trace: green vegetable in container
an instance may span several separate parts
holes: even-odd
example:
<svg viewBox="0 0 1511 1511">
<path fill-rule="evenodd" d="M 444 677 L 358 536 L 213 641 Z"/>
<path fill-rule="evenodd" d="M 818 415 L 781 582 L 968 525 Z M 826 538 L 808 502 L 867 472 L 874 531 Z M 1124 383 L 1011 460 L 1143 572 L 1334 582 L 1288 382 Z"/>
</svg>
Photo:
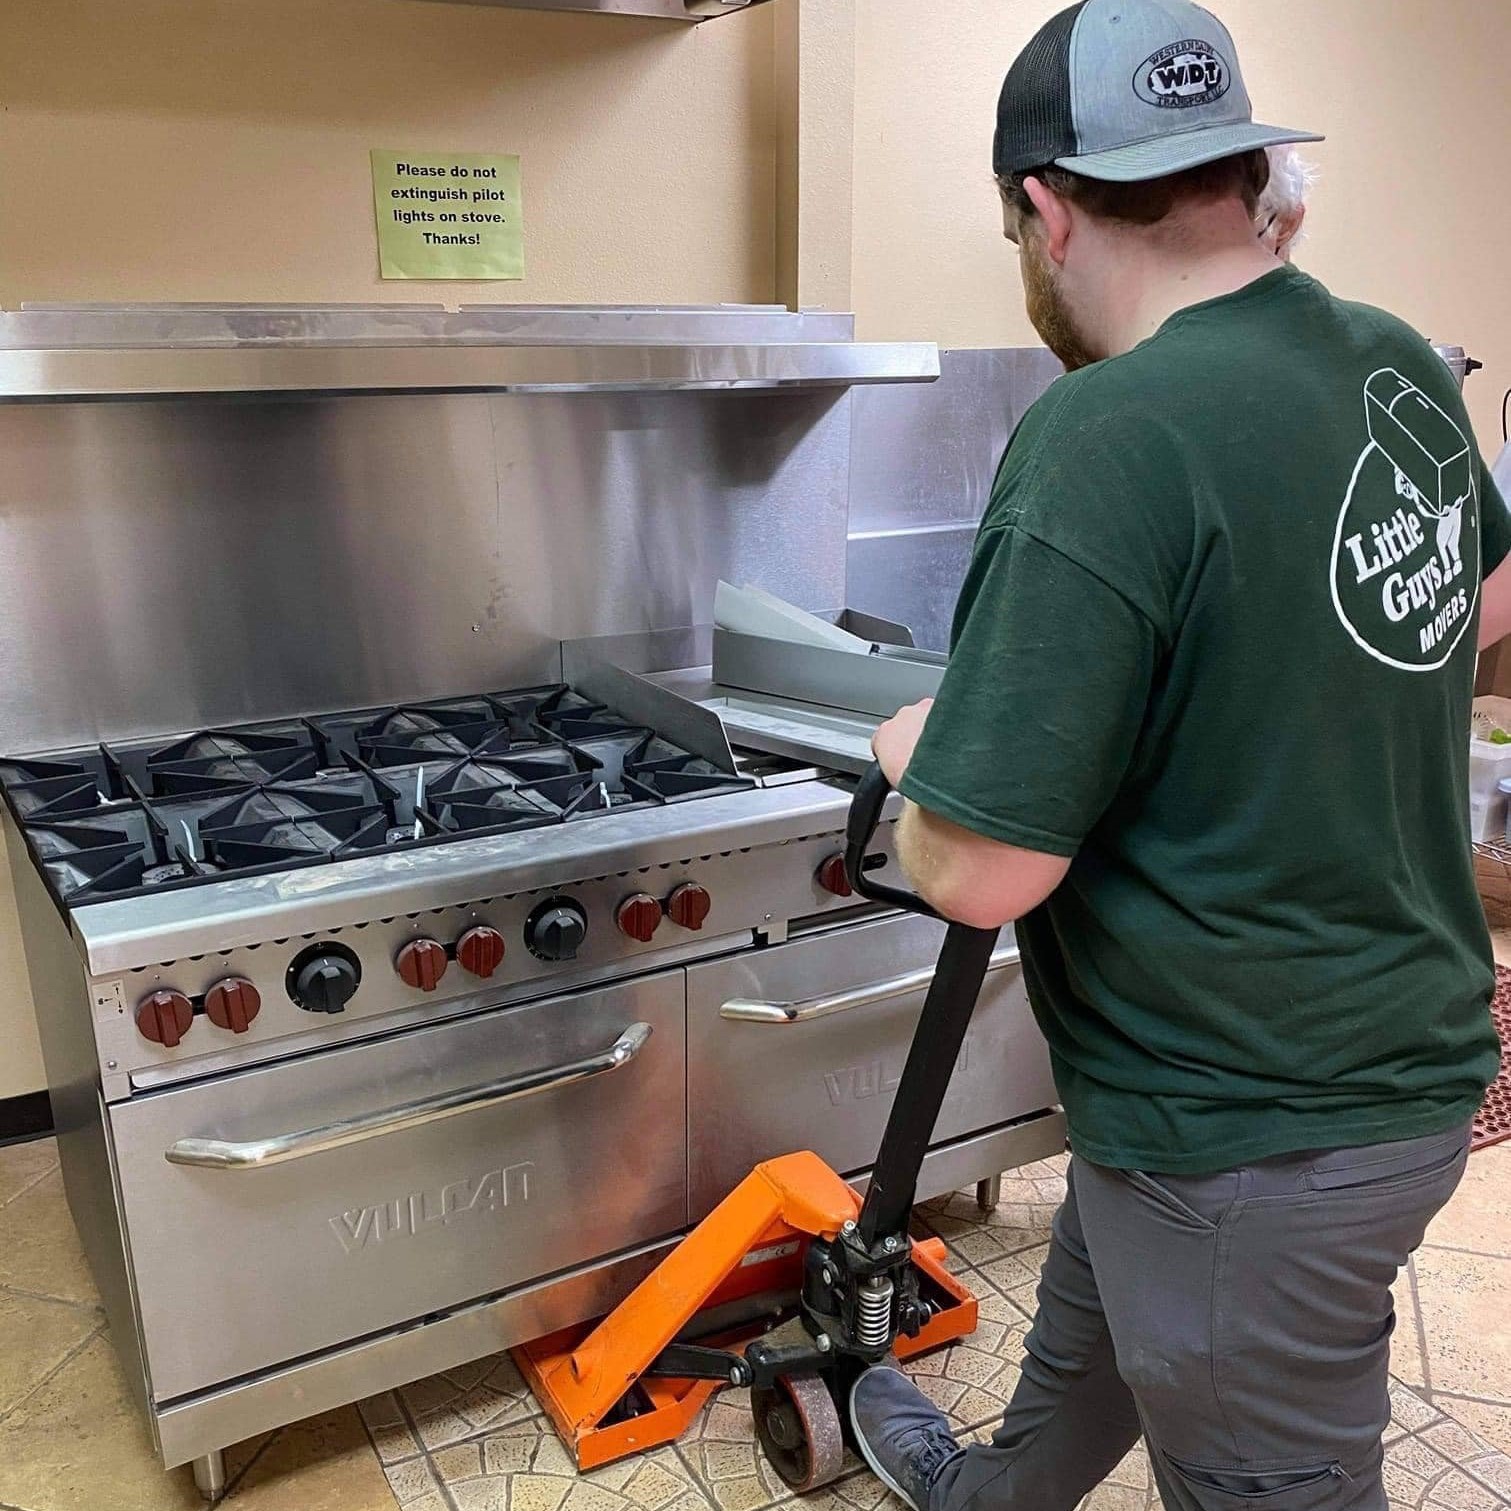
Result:
<svg viewBox="0 0 1511 1511">
<path fill-rule="evenodd" d="M 1488 736 L 1489 743 L 1500 745 L 1511 744 L 1511 734 L 1497 727 L 1491 730 Z"/>
</svg>

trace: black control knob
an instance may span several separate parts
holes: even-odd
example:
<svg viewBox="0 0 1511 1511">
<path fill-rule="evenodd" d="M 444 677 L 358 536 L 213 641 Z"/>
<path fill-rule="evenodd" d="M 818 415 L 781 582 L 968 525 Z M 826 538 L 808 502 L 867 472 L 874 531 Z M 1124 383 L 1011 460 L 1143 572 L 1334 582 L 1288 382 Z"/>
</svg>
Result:
<svg viewBox="0 0 1511 1511">
<path fill-rule="evenodd" d="M 355 954 L 339 945 L 327 944 L 313 947 L 303 952 L 291 963 L 287 975 L 287 989 L 294 1002 L 305 1011 L 332 1014 L 342 1012 L 361 982 L 361 966 Z"/>
<path fill-rule="evenodd" d="M 553 898 L 542 904 L 530 914 L 525 927 L 525 942 L 528 949 L 539 958 L 551 961 L 572 960 L 586 937 L 588 916 L 580 905 L 568 898 Z"/>
</svg>

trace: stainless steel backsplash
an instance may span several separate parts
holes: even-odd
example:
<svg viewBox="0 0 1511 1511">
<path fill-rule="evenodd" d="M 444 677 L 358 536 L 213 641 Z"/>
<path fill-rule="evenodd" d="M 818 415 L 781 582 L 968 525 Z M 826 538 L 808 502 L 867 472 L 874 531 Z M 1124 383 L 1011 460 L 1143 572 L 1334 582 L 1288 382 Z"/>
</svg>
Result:
<svg viewBox="0 0 1511 1511">
<path fill-rule="evenodd" d="M 900 621 L 912 628 L 917 645 L 945 650 L 954 602 L 968 564 L 972 543 L 1002 451 L 1023 413 L 1063 369 L 1046 349 L 1034 348 L 942 351 L 940 381 L 923 386 L 869 388 L 855 392 L 851 455 L 851 492 L 847 603 L 852 607 Z"/>
<path fill-rule="evenodd" d="M 844 600 L 851 395 L 833 392 L 344 397 L 293 402 L 200 400 L 0 406 L 0 750 L 14 752 L 318 709 L 523 685 L 560 675 L 560 641 L 709 623 L 717 578 L 758 584 L 810 607 L 840 607 Z"/>
<path fill-rule="evenodd" d="M 0 751 L 17 752 L 307 711 L 517 686 L 560 676 L 560 642 L 708 625 L 717 578 L 754 583 L 813 610 L 853 606 L 910 624 L 922 645 L 941 646 L 998 455 L 1022 412 L 1059 369 L 1044 351 L 947 352 L 938 384 L 792 392 L 335 397 L 297 401 L 196 399 L 0 406 Z"/>
</svg>

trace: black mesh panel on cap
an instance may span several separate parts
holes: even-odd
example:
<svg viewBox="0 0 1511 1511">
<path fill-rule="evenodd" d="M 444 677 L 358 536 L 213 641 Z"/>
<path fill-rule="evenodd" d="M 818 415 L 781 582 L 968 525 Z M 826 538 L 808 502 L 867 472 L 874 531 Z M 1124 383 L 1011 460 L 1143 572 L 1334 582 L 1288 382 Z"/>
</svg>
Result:
<svg viewBox="0 0 1511 1511">
<path fill-rule="evenodd" d="M 1000 176 L 1040 166 L 1077 152 L 1072 110 L 1069 59 L 1073 26 L 1088 0 L 1081 0 L 1051 18 L 1023 49 L 1008 71 L 1000 96 L 993 154 L 994 173 Z"/>
</svg>

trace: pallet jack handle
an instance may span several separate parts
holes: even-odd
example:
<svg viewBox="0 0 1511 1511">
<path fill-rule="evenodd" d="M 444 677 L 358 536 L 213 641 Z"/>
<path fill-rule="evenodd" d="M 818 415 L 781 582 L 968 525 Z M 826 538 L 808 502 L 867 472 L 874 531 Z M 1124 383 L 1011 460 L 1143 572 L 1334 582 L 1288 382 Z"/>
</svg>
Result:
<svg viewBox="0 0 1511 1511">
<path fill-rule="evenodd" d="M 844 863 L 847 879 L 855 892 L 868 900 L 896 907 L 925 916 L 937 918 L 942 917 L 927 901 L 913 891 L 895 887 L 873 880 L 866 869 L 866 858 L 891 790 L 891 784 L 879 764 L 873 762 L 862 776 L 852 799 L 847 819 Z"/>
<path fill-rule="evenodd" d="M 859 1236 L 868 1249 L 886 1237 L 906 1238 L 919 1173 L 989 967 L 1000 930 L 981 929 L 949 921 L 937 964 L 914 1035 L 858 1221 Z M 864 898 L 937 919 L 943 916 L 916 892 L 873 880 L 864 867 L 891 785 L 878 764 L 873 763 L 862 777 L 852 800 L 846 827 L 845 870 L 853 890 Z"/>
</svg>

